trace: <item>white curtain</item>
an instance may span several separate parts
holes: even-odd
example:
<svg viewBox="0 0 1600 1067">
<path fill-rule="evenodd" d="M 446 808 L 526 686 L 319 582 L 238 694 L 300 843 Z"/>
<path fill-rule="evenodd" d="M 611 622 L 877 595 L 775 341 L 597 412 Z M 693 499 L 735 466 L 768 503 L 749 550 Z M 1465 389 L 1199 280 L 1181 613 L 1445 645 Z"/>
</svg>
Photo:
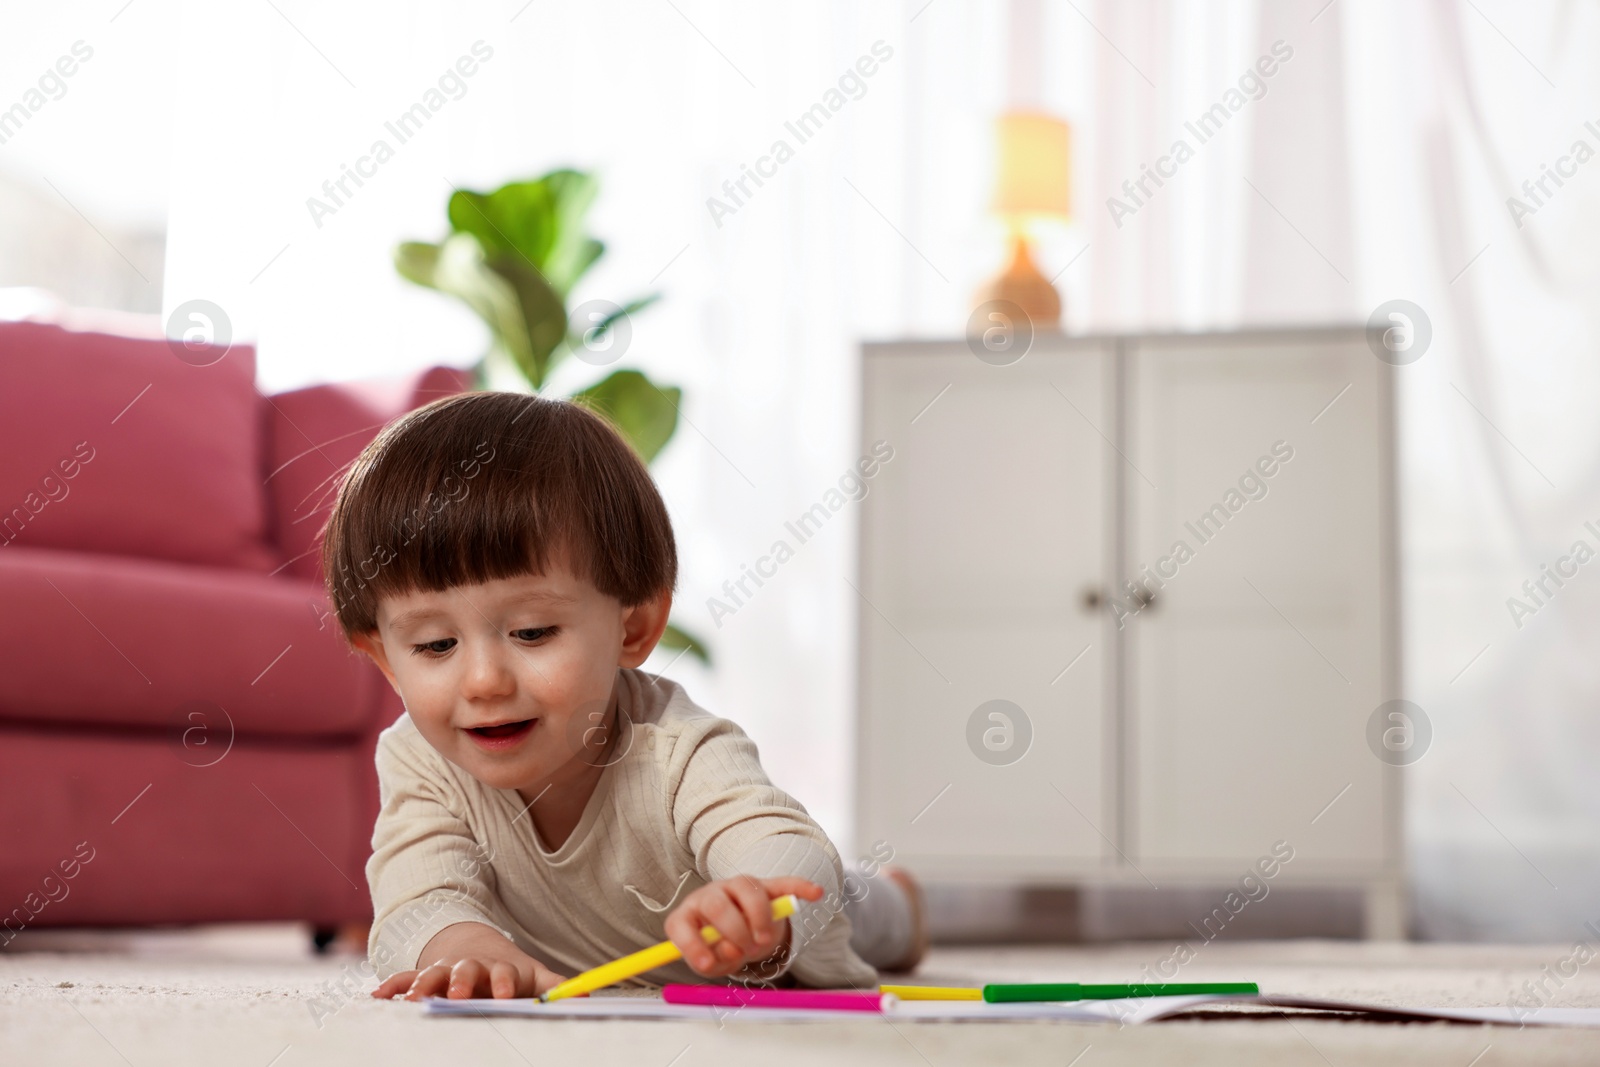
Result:
<svg viewBox="0 0 1600 1067">
<path fill-rule="evenodd" d="M 166 305 L 201 296 L 224 305 L 242 334 L 259 338 L 264 388 L 474 360 L 485 338 L 467 312 L 398 280 L 387 257 L 397 239 L 438 237 L 451 185 L 483 189 L 565 164 L 597 170 L 604 182 L 592 223 L 611 251 L 578 295 L 618 300 L 658 287 L 666 299 L 638 318 L 627 361 L 686 389 L 685 422 L 656 469 L 676 522 L 685 561 L 679 612 L 712 641 L 717 668 L 670 667 L 702 703 L 747 725 L 774 776 L 842 836 L 850 813 L 854 514 L 812 541 L 738 613 L 715 627 L 705 605 L 855 460 L 859 340 L 960 332 L 972 287 L 998 265 L 1001 235 L 986 217 L 992 116 L 1009 102 L 1043 106 L 1074 124 L 1075 222 L 1040 236 L 1039 260 L 1062 288 L 1071 329 L 1214 329 L 1277 322 L 1358 322 L 1385 299 L 1412 299 L 1432 317 L 1433 349 L 1398 374 L 1402 397 L 1406 692 L 1434 721 L 1435 749 L 1407 773 L 1419 926 L 1430 936 L 1565 937 L 1594 895 L 1600 809 L 1594 635 L 1600 563 L 1584 569 L 1517 630 L 1504 601 L 1571 546 L 1600 515 L 1593 316 L 1600 161 L 1586 165 L 1517 229 L 1504 200 L 1581 137 L 1597 148 L 1593 8 L 1480 0 L 1034 3 L 742 4 L 721 0 L 565 5 L 514 0 L 455 5 L 186 5 L 173 27 L 184 62 L 176 115 Z M 305 206 L 480 39 L 494 51 L 435 118 L 318 227 Z M 1233 89 L 1246 100 L 1168 179 L 1132 204 L 1124 190 Z M 893 53 L 803 145 L 786 129 L 880 41 Z M 781 138 L 795 154 L 719 224 L 706 205 Z M 1008 45 L 1013 18 L 1027 20 L 1038 53 Z M 587 368 L 574 363 L 556 385 L 582 385 Z M 1273 74 L 1240 82 L 1267 55 Z"/>
<path fill-rule="evenodd" d="M 1379 303 L 1400 297 L 1422 305 L 1433 323 L 1433 348 L 1417 363 L 1396 369 L 1400 403 L 1405 696 L 1423 706 L 1436 730 L 1432 752 L 1405 772 L 1415 928 L 1428 938 L 1558 940 L 1578 935 L 1600 892 L 1600 655 L 1600 585 L 1586 565 L 1558 588 L 1548 578 L 1538 603 L 1521 589 L 1584 543 L 1600 554 L 1600 467 L 1600 374 L 1594 321 L 1600 264 L 1592 238 L 1600 218 L 1600 77 L 1591 61 L 1600 31 L 1594 9 L 1568 3 L 1339 1 L 1204 7 L 1152 2 L 1098 4 L 1100 93 L 1093 105 L 1096 141 L 1110 150 L 1094 167 L 1098 188 L 1111 192 L 1169 145 L 1177 127 L 1210 105 L 1235 74 L 1282 40 L 1294 53 L 1250 103 L 1119 230 L 1102 215 L 1086 260 L 1115 289 L 1093 291 L 1094 324 L 1185 328 L 1364 320 Z M 1522 189 L 1550 167 L 1568 176 L 1532 195 Z M 1511 596 L 1538 611 L 1512 614 Z"/>
<path fill-rule="evenodd" d="M 839 836 L 847 834 L 852 771 L 854 515 L 833 523 L 734 615 L 715 622 L 707 604 L 857 460 L 857 345 L 862 338 L 959 331 L 969 290 L 999 262 L 1000 235 L 983 216 L 1005 11 L 961 3 L 762 5 L 696 1 L 563 5 L 522 1 L 451 5 L 404 3 L 368 7 L 188 5 L 180 22 L 189 83 L 179 100 L 181 129 L 195 131 L 196 152 L 173 176 L 167 306 L 198 296 L 216 301 L 259 347 L 263 389 L 476 360 L 486 339 L 472 315 L 444 298 L 401 282 L 388 261 L 397 240 L 439 238 L 451 186 L 485 189 L 566 165 L 597 171 L 603 185 L 591 222 L 609 252 L 574 298 L 619 301 L 658 288 L 665 299 L 637 318 L 625 364 L 685 388 L 684 421 L 654 470 L 672 509 L 684 565 L 677 615 L 712 644 L 715 670 L 658 652 L 649 666 L 670 669 L 706 707 L 739 720 L 757 740 L 769 771 Z M 384 125 L 405 110 L 478 41 L 493 53 L 423 129 L 336 208 L 314 220 L 306 202 L 387 134 Z M 736 202 L 724 191 L 783 139 L 794 154 Z M 839 91 L 845 103 L 803 143 L 786 125 Z M 1050 77 L 1056 104 L 1080 122 L 1082 72 Z M 580 388 L 600 375 L 574 360 L 552 382 L 554 389 Z M 735 206 L 731 214 L 709 210 L 710 197 Z M 1068 30 L 1081 51 L 1088 27 Z"/>
<path fill-rule="evenodd" d="M 1381 44 L 1360 75 L 1386 84 L 1388 135 L 1364 144 L 1367 192 L 1388 218 L 1363 217 L 1376 296 L 1412 294 L 1434 317 L 1435 348 L 1408 371 L 1404 396 L 1409 685 L 1436 725 L 1436 750 L 1414 768 L 1411 825 L 1422 929 L 1434 937 L 1569 938 L 1593 917 L 1600 892 L 1600 718 L 1600 585 L 1584 565 L 1560 586 L 1542 576 L 1581 541 L 1600 552 L 1600 539 L 1585 524 L 1600 526 L 1600 366 L 1595 318 L 1600 272 L 1591 238 L 1600 219 L 1600 165 L 1575 163 L 1600 152 L 1600 82 L 1593 64 L 1600 23 L 1593 7 L 1573 4 L 1435 3 L 1392 15 L 1379 9 L 1351 37 Z M 1559 185 L 1545 177 L 1547 167 L 1571 174 Z M 1542 580 L 1545 591 L 1531 598 L 1522 583 Z M 1543 190 L 1529 196 L 1522 182 L 1543 180 Z M 1398 174 L 1391 157 L 1403 154 L 1408 162 Z M 1511 610 L 1513 596 L 1536 613 Z M 1537 210 L 1525 216 L 1511 198 Z"/>
</svg>

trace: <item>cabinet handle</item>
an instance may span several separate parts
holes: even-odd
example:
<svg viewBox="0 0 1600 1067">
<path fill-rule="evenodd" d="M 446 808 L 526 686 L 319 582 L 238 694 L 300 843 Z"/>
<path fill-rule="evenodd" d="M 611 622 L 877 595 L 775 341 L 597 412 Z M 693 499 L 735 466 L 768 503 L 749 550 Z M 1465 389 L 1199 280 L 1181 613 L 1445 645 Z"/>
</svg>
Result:
<svg viewBox="0 0 1600 1067">
<path fill-rule="evenodd" d="M 1085 585 L 1080 591 L 1080 603 L 1085 612 L 1094 613 L 1107 607 L 1107 594 L 1101 586 Z M 1134 610 L 1140 612 L 1154 608 L 1158 599 L 1155 593 L 1141 586 L 1136 586 L 1130 597 Z"/>
</svg>

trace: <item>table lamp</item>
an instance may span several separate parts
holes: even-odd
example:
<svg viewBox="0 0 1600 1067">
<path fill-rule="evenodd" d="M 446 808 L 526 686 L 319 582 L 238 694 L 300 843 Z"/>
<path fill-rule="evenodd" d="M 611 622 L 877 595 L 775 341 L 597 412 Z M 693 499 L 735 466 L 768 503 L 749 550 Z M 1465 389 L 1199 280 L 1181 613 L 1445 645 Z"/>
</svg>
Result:
<svg viewBox="0 0 1600 1067">
<path fill-rule="evenodd" d="M 1069 126 L 1057 118 L 1037 112 L 1011 112 L 997 118 L 999 165 L 992 210 L 1004 220 L 1009 230 L 1011 250 L 1009 265 L 997 276 L 979 288 L 974 297 L 976 305 L 1003 300 L 1016 305 L 1031 321 L 1036 329 L 1059 329 L 1062 302 L 1052 283 L 1039 271 L 1030 254 L 1027 227 L 1038 218 L 1053 218 L 1065 221 L 1070 215 Z"/>
</svg>

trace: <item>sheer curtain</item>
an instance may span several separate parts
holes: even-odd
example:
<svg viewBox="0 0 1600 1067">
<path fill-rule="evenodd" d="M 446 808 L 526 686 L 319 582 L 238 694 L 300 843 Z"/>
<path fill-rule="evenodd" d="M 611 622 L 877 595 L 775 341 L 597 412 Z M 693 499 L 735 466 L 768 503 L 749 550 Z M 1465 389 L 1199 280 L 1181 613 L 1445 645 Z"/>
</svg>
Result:
<svg viewBox="0 0 1600 1067">
<path fill-rule="evenodd" d="M 202 296 L 223 305 L 240 334 L 258 340 L 261 385 L 268 390 L 476 359 L 486 339 L 473 317 L 450 301 L 399 281 L 388 259 L 398 239 L 437 239 L 451 186 L 484 189 L 566 164 L 598 172 L 603 184 L 591 221 L 609 252 L 574 298 L 623 300 L 659 288 L 664 300 L 638 317 L 623 361 L 686 390 L 679 432 L 654 469 L 674 515 L 684 569 L 675 614 L 712 644 L 715 670 L 659 652 L 648 665 L 682 680 L 699 702 L 746 725 L 771 772 L 838 835 L 847 832 L 853 744 L 853 513 L 833 522 L 733 615 L 715 619 L 708 606 L 857 460 L 857 346 L 862 338 L 959 331 L 969 289 L 999 261 L 1000 241 L 983 216 L 1005 9 L 960 3 L 773 5 L 694 1 L 560 5 L 516 3 L 393 4 L 359 10 L 308 5 L 191 5 L 180 21 L 189 82 L 179 98 L 180 128 L 194 132 L 194 153 L 173 178 L 167 305 Z M 305 203 L 390 133 L 385 129 L 478 42 L 493 53 L 424 127 L 332 212 L 315 219 Z M 1071 96 L 1087 79 L 1055 73 L 1045 84 L 1074 119 L 1086 117 Z M 551 383 L 558 390 L 581 387 L 600 375 L 574 360 Z M 802 140 L 789 127 L 820 102 L 831 116 Z M 734 199 L 724 187 L 758 168 L 778 171 Z M 782 139 L 793 152 L 779 164 L 761 162 Z M 1068 44 L 1082 50 L 1089 27 L 1079 25 Z"/>
<path fill-rule="evenodd" d="M 1433 937 L 1559 939 L 1578 936 L 1600 890 L 1600 725 L 1595 712 L 1600 699 L 1600 581 L 1571 557 L 1579 541 L 1600 552 L 1600 470 L 1600 366 L 1595 358 L 1600 270 L 1590 239 L 1600 218 L 1600 167 L 1579 165 L 1600 150 L 1600 80 L 1590 60 L 1600 39 L 1600 20 L 1592 8 L 1575 4 L 1440 3 L 1391 9 L 1358 6 L 1350 39 L 1364 42 L 1354 110 L 1373 119 L 1356 161 L 1367 202 L 1361 217 L 1367 276 L 1375 297 L 1409 295 L 1432 315 L 1436 337 L 1430 354 L 1403 370 L 1409 687 L 1434 721 L 1436 750 L 1413 768 L 1411 822 L 1421 929 Z M 1578 571 L 1556 585 L 1546 567 Z M 1546 167 L 1570 175 L 1556 184 Z"/>
<path fill-rule="evenodd" d="M 1416 363 L 1396 369 L 1400 420 L 1405 693 L 1433 722 L 1433 751 L 1405 772 L 1415 928 L 1425 938 L 1559 940 L 1579 936 L 1600 891 L 1600 657 L 1600 585 L 1577 548 L 1599 555 L 1600 487 L 1600 362 L 1595 359 L 1600 261 L 1593 242 L 1600 206 L 1600 75 L 1589 60 L 1600 41 L 1600 15 L 1575 3 L 1346 0 L 1196 7 L 1153 1 L 1096 5 L 1092 12 L 1104 36 L 1096 55 L 1094 183 L 1102 196 L 1139 172 L 1251 62 L 1281 40 L 1294 54 L 1177 175 L 1118 229 L 1102 214 L 1086 257 L 1094 274 L 1092 324 L 1168 328 L 1364 321 L 1377 304 L 1400 297 L 1422 305 L 1433 323 L 1433 348 Z M 1545 573 L 1578 570 L 1558 587 Z M 1523 583 L 1545 581 L 1532 597 Z"/>
<path fill-rule="evenodd" d="M 1217 329 L 1268 323 L 1360 322 L 1385 299 L 1413 299 L 1433 318 L 1434 348 L 1398 373 L 1402 407 L 1407 692 L 1434 720 L 1436 749 L 1407 773 L 1421 930 L 1437 936 L 1565 937 L 1594 861 L 1597 807 L 1593 586 L 1587 567 L 1518 631 L 1504 601 L 1581 536 L 1596 507 L 1591 221 L 1600 188 L 1600 162 L 1584 168 L 1518 230 L 1503 200 L 1577 139 L 1600 113 L 1584 58 L 1597 30 L 1589 8 L 1438 0 L 1177 3 L 1173 0 L 984 4 L 942 0 L 882 4 L 752 5 L 719 0 L 563 5 L 510 0 L 451 6 L 187 5 L 173 27 L 182 56 L 165 300 L 214 299 L 259 346 L 266 389 L 475 359 L 485 339 L 469 313 L 397 279 L 387 257 L 397 239 L 438 237 L 450 187 L 484 188 L 566 164 L 597 170 L 604 182 L 592 222 L 611 250 L 577 296 L 620 300 L 659 287 L 665 300 L 639 317 L 625 361 L 687 391 L 678 437 L 656 466 L 683 548 L 680 618 L 712 641 L 716 669 L 654 657 L 701 702 L 746 724 L 773 774 L 839 835 L 847 830 L 852 759 L 854 513 L 829 526 L 719 627 L 706 606 L 856 459 L 857 346 L 862 339 L 959 333 L 972 287 L 998 265 L 1001 234 L 986 217 L 993 114 L 1010 103 L 1046 107 L 1074 125 L 1074 223 L 1042 235 L 1038 258 L 1062 289 L 1070 329 Z M 307 206 L 479 40 L 494 52 L 439 111 L 332 214 L 314 221 Z M 781 139 L 793 152 L 729 212 L 707 208 Z M 1165 183 L 1132 202 L 1125 190 L 1186 135 L 1194 149 Z M 786 127 L 834 89 L 845 101 L 804 144 Z M 1185 130 L 1233 91 L 1245 101 L 1203 144 Z M 870 77 L 839 81 L 879 41 L 889 52 Z M 589 368 L 572 364 L 555 385 L 584 385 Z M 1273 74 L 1242 81 L 1268 55 Z"/>
</svg>

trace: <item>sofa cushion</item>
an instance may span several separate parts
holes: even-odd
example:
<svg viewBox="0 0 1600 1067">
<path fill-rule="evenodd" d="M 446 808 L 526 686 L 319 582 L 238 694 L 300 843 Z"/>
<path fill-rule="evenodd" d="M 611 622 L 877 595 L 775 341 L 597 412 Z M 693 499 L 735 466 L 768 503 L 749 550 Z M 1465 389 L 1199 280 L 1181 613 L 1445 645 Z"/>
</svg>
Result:
<svg viewBox="0 0 1600 1067">
<path fill-rule="evenodd" d="M 230 724 L 237 737 L 354 737 L 366 731 L 380 710 L 381 673 L 342 641 L 324 591 L 314 583 L 235 570 L 12 545 L 0 550 L 0 629 L 0 719 L 46 723 L 98 724 L 179 731 L 196 705 L 211 709 L 205 727 Z"/>
<path fill-rule="evenodd" d="M 269 492 L 269 525 L 284 562 L 277 573 L 322 582 L 318 545 L 345 469 L 389 421 L 441 397 L 461 393 L 471 387 L 471 372 L 438 366 L 426 371 L 394 377 L 315 386 L 265 397 L 267 469 L 265 479 Z"/>
<path fill-rule="evenodd" d="M 0 511 L 0 555 L 13 546 L 62 548 L 269 571 L 279 562 L 266 541 L 254 349 L 237 344 L 205 367 L 178 358 L 151 319 L 144 337 L 78 331 L 40 322 L 0 322 Z"/>
</svg>

